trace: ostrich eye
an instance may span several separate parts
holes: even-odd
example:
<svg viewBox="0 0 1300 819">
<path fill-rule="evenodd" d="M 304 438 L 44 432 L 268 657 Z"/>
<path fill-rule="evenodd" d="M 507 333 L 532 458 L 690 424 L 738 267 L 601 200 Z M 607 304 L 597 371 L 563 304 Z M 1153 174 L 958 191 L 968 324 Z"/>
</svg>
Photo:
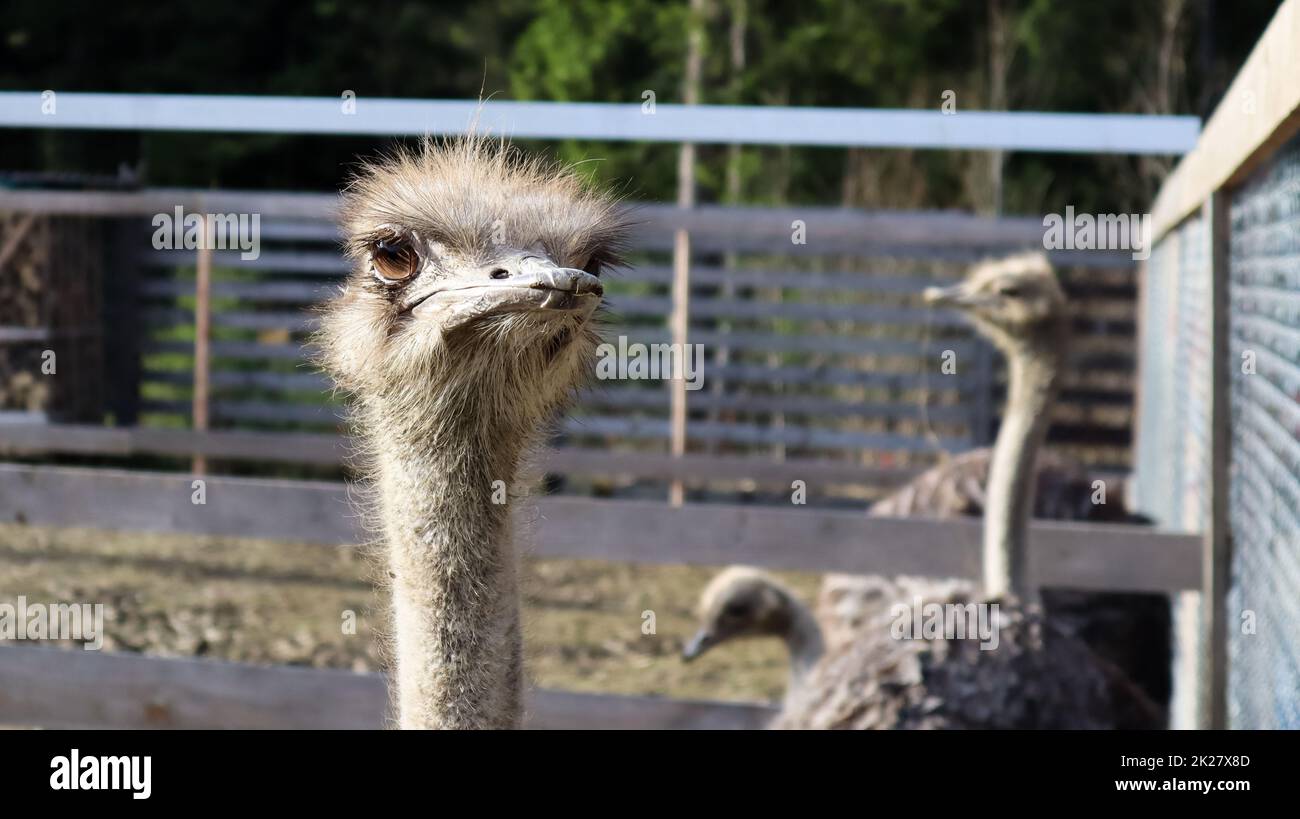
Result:
<svg viewBox="0 0 1300 819">
<path fill-rule="evenodd" d="M 1008 284 L 998 287 L 998 295 L 1009 298 L 1019 298 L 1024 295 L 1024 291 L 1019 285 L 1011 284 Z"/>
<path fill-rule="evenodd" d="M 403 237 L 383 237 L 374 242 L 371 249 L 371 258 L 376 275 L 384 282 L 393 283 L 405 281 L 413 276 L 419 266 L 419 257 L 411 243 Z"/>
<path fill-rule="evenodd" d="M 749 611 L 747 604 L 736 602 L 726 604 L 723 610 L 724 616 L 735 619 L 741 619 L 748 615 Z"/>
</svg>

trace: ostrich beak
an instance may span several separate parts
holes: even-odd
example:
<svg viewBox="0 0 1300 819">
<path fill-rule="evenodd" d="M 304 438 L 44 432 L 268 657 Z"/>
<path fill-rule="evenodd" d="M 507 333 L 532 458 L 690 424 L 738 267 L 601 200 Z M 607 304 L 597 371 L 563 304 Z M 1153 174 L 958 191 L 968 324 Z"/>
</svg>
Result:
<svg viewBox="0 0 1300 819">
<path fill-rule="evenodd" d="M 529 258 L 512 270 L 497 267 L 492 271 L 506 274 L 491 277 L 484 271 L 477 271 L 472 275 L 435 281 L 427 291 L 413 295 L 406 308 L 417 318 L 435 318 L 445 327 L 489 315 L 516 312 L 560 313 L 585 318 L 595 311 L 603 296 L 603 286 L 596 276 L 579 269 L 560 267 L 541 259 Z"/>
<path fill-rule="evenodd" d="M 988 298 L 972 291 L 966 283 L 962 282 L 946 288 L 934 287 L 928 287 L 922 292 L 922 297 L 927 305 L 938 307 L 970 308 L 978 306 L 987 302 Z"/>
<path fill-rule="evenodd" d="M 700 656 L 711 647 L 714 641 L 713 635 L 706 629 L 700 629 L 686 645 L 683 649 L 682 656 L 683 661 L 688 662 Z"/>
</svg>

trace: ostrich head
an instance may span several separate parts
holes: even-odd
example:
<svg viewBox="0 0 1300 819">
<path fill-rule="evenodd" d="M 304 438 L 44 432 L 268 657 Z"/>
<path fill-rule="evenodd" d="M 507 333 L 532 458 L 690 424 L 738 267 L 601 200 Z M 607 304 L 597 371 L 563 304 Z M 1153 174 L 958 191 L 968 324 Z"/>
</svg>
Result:
<svg viewBox="0 0 1300 819">
<path fill-rule="evenodd" d="M 602 299 L 601 271 L 616 263 L 625 225 L 612 198 L 587 189 L 571 171 L 524 159 L 507 145 L 473 137 L 445 143 L 424 142 L 421 146 L 364 166 L 344 195 L 342 224 L 353 269 L 340 293 L 325 307 L 319 339 L 325 364 L 341 387 L 354 393 L 362 405 L 398 418 L 387 423 L 408 426 L 489 414 L 495 423 L 527 430 L 556 409 L 588 370 L 597 342 L 592 319 Z"/>
<path fill-rule="evenodd" d="M 962 282 L 948 288 L 927 288 L 922 297 L 931 305 L 954 307 L 966 313 L 983 333 L 1008 354 L 1024 352 L 1027 347 L 1040 346 L 1060 331 L 1068 319 L 1065 296 L 1045 254 L 1041 252 L 1030 252 L 975 265 Z"/>
<path fill-rule="evenodd" d="M 713 578 L 701 594 L 698 610 L 700 628 L 683 650 L 683 659 L 689 661 L 728 640 L 745 637 L 787 637 L 795 623 L 800 605 L 786 587 L 766 573 L 749 567 L 730 567 Z"/>
</svg>

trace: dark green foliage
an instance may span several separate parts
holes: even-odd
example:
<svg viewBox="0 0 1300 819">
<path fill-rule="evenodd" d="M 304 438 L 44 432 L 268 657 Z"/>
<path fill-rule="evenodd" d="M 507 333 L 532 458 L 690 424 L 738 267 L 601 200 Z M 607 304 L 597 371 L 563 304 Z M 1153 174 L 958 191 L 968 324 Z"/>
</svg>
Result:
<svg viewBox="0 0 1300 819">
<path fill-rule="evenodd" d="M 644 90 L 653 90 L 659 103 L 679 101 L 689 12 L 685 0 L 451 0 L 444 2 L 266 2 L 222 5 L 182 0 L 158 5 L 10 0 L 0 16 L 0 89 L 337 96 L 350 89 L 360 97 L 475 98 L 641 102 Z M 932 108 L 952 89 L 959 108 L 983 108 L 989 99 L 988 48 L 989 11 L 999 0 L 710 0 L 705 27 L 704 102 L 723 103 Z M 1204 113 L 1225 86 L 1276 9 L 1277 0 L 1186 1 L 1161 87 L 1162 2 L 1000 0 L 1012 22 L 1006 106 L 1015 110 Z M 148 184 L 325 190 L 340 186 L 356 156 L 377 151 L 389 141 L 373 138 L 8 130 L 0 132 L 0 168 L 115 173 L 120 165 L 141 169 Z M 872 151 L 852 159 L 841 149 L 746 148 L 740 162 L 743 202 L 843 202 L 862 206 L 979 207 L 972 185 L 981 156 L 952 152 Z M 1006 158 L 1004 202 L 1008 212 L 1036 212 L 1065 206 L 1108 212 L 1144 208 L 1165 163 L 1126 158 L 1019 154 Z M 631 198 L 672 199 L 676 185 L 674 145 L 588 142 L 544 146 L 566 160 L 601 159 L 586 166 L 602 180 L 624 184 Z M 701 201 L 722 200 L 726 150 L 704 145 L 698 174 Z M 738 77 L 730 69 L 728 31 L 734 10 L 747 7 L 746 68 Z M 848 184 L 845 170 L 854 167 L 876 175 L 874 186 Z"/>
</svg>

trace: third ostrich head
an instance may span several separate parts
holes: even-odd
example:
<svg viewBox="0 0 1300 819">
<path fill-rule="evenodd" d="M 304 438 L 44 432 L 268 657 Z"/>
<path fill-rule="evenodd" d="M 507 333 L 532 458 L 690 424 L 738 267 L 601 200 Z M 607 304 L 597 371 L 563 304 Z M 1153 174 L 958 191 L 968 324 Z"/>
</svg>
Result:
<svg viewBox="0 0 1300 819">
<path fill-rule="evenodd" d="M 984 334 L 1008 355 L 1037 350 L 1056 338 L 1065 317 L 1066 298 L 1045 254 L 1038 252 L 1030 252 L 975 265 L 962 282 L 947 288 L 926 288 L 924 299 L 932 305 L 953 307 L 964 311 Z"/>
<path fill-rule="evenodd" d="M 745 637 L 776 637 L 784 640 L 790 653 L 792 682 L 797 683 L 805 672 L 813 666 L 823 653 L 823 642 L 821 632 L 812 614 L 791 590 L 767 573 L 750 567 L 734 566 L 726 569 L 713 578 L 701 594 L 698 606 L 700 628 L 683 650 L 683 659 L 690 661 L 724 642 Z"/>
<path fill-rule="evenodd" d="M 1045 254 L 1034 251 L 976 265 L 962 282 L 946 289 L 928 288 L 923 296 L 928 303 L 961 309 L 1006 356 L 1008 367 L 1007 400 L 990 464 L 986 493 L 983 559 L 984 592 L 996 598 L 1011 593 L 1025 597 L 1033 595 L 1028 580 L 1026 537 L 1036 489 L 1034 477 L 1037 452 L 1045 440 L 1065 353 L 1070 320 L 1066 299 Z"/>
</svg>

